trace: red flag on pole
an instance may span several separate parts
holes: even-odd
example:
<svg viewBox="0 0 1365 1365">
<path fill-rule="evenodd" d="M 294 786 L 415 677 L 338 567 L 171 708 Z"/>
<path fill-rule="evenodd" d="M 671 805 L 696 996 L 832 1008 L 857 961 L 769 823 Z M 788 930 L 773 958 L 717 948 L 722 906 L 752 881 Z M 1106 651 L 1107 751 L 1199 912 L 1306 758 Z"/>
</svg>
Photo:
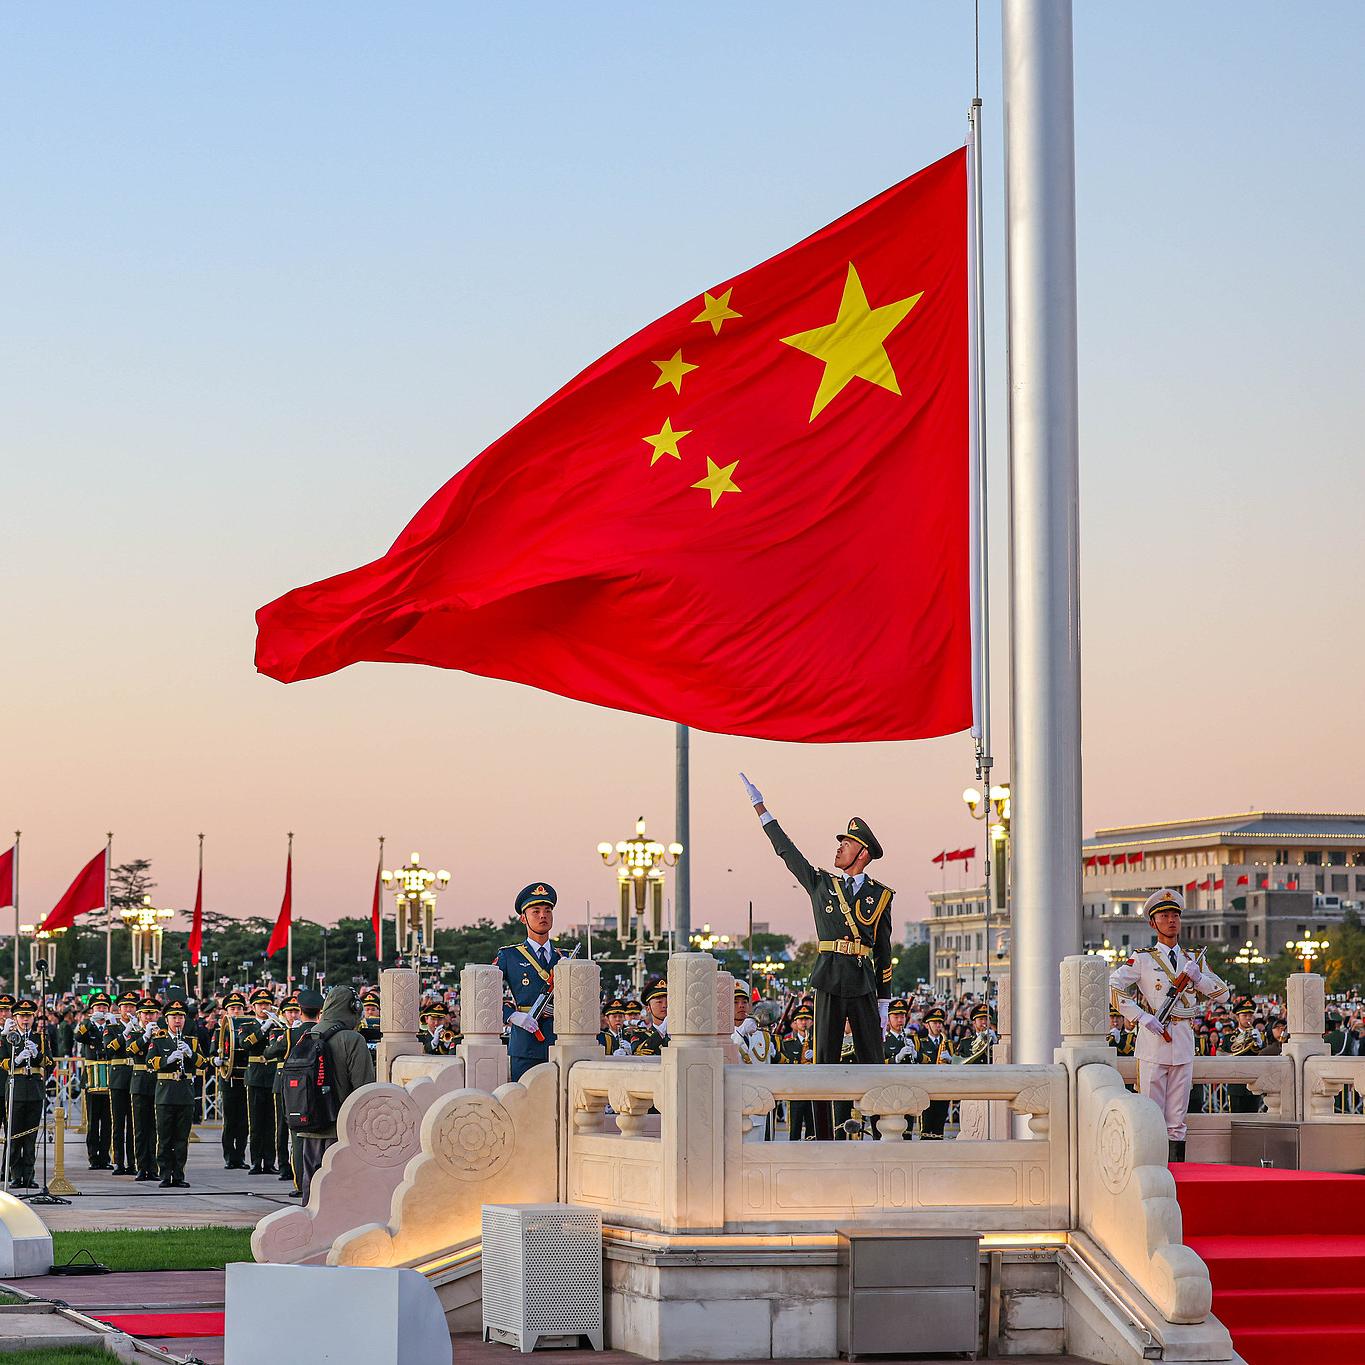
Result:
<svg viewBox="0 0 1365 1365">
<path fill-rule="evenodd" d="M 940 853 L 931 859 L 932 864 L 942 866 L 947 859 L 947 851 L 940 851 Z"/>
<path fill-rule="evenodd" d="M 1143 861 L 1145 854 L 1140 851 L 1138 852 L 1129 852 L 1128 859 L 1130 864 Z"/>
<path fill-rule="evenodd" d="M 911 739 L 963 731 L 972 721 L 969 579 L 967 192 L 964 151 L 955 151 L 775 257 L 688 300 L 596 361 L 457 473 L 416 515 L 382 559 L 291 592 L 258 610 L 257 669 L 285 683 L 324 675 L 361 661 L 420 663 L 519 682 L 601 706 L 654 715 L 709 731 L 801 742 Z M 847 651 L 847 594 L 878 629 L 860 643 L 860 667 L 829 688 L 828 660 Z M 867 546 L 896 546 L 894 567 L 869 559 Z"/>
<path fill-rule="evenodd" d="M 108 871 L 107 860 L 108 852 L 107 847 L 88 862 L 53 909 L 44 919 L 39 927 L 47 931 L 71 927 L 77 916 L 105 906 Z"/>
<path fill-rule="evenodd" d="M 1193 880 L 1185 884 L 1185 892 L 1190 893 L 1197 889 L 1197 882 Z"/>
<path fill-rule="evenodd" d="M 1104 867 L 1109 866 L 1111 860 L 1109 855 L 1098 855 L 1097 860 L 1099 866 Z"/>
<path fill-rule="evenodd" d="M 381 910 L 381 889 L 384 839 L 379 840 L 379 857 L 375 877 L 371 915 L 375 946 L 376 963 L 382 968 Z"/>
<path fill-rule="evenodd" d="M 976 856 L 976 848 L 974 847 L 956 850 L 949 857 L 949 861 L 969 861 Z"/>
<path fill-rule="evenodd" d="M 15 875 L 16 845 L 0 854 L 0 907 L 10 907 L 14 905 L 16 897 Z"/>
<path fill-rule="evenodd" d="M 268 957 L 273 957 L 276 952 L 287 945 L 292 917 L 292 845 L 287 857 L 285 887 L 280 912 L 270 938 L 266 952 Z"/>
<path fill-rule="evenodd" d="M 1225 885 L 1225 879 L 1221 878 L 1213 882 L 1213 889 L 1224 889 Z"/>
<path fill-rule="evenodd" d="M 1249 885 L 1249 877 L 1245 874 L 1241 874 L 1237 879 L 1236 885 L 1239 886 Z"/>
<path fill-rule="evenodd" d="M 199 869 L 190 936 L 188 943 L 192 967 L 199 964 L 202 948 L 203 934 L 202 911 L 203 873 L 202 864 Z"/>
</svg>

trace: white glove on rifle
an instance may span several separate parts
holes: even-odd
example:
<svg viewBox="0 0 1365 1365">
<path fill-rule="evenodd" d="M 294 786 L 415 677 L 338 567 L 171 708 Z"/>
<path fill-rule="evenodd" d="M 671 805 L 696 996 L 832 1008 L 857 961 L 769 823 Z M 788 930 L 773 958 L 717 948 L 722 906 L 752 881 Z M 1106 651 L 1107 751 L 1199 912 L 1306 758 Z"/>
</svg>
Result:
<svg viewBox="0 0 1365 1365">
<path fill-rule="evenodd" d="M 1156 1035 L 1164 1038 L 1167 1032 L 1167 1027 L 1158 1020 L 1156 1016 L 1148 1016 L 1143 1021 L 1143 1026 Z"/>
<path fill-rule="evenodd" d="M 539 1031 L 537 1022 L 531 1018 L 529 1014 L 521 1011 L 514 1011 L 509 1016 L 508 1022 L 533 1035 Z"/>
<path fill-rule="evenodd" d="M 756 806 L 764 803 L 764 799 L 761 793 L 749 780 L 745 774 L 741 771 L 740 776 L 751 804 Z"/>
</svg>

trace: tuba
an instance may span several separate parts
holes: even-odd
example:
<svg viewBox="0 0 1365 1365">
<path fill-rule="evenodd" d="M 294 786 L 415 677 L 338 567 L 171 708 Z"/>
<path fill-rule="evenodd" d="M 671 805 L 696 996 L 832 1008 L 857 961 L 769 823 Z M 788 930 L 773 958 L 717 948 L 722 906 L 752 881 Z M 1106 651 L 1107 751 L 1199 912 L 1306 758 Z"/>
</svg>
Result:
<svg viewBox="0 0 1365 1365">
<path fill-rule="evenodd" d="M 231 1081 L 236 1058 L 236 1032 L 233 1019 L 225 1014 L 220 1021 L 216 1051 L 223 1060 L 215 1071 L 221 1081 Z"/>
</svg>

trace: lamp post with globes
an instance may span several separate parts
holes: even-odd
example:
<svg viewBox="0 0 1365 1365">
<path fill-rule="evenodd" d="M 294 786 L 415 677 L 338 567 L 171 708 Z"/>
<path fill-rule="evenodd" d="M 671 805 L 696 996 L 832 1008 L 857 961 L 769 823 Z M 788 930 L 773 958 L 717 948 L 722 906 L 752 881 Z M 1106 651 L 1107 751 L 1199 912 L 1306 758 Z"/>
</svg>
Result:
<svg viewBox="0 0 1365 1365">
<path fill-rule="evenodd" d="M 42 970 L 50 980 L 55 975 L 58 941 L 68 931 L 64 928 L 49 930 L 36 927 L 32 924 L 20 924 L 20 935 L 29 941 L 30 981 L 39 976 L 39 963 L 43 963 Z M 17 981 L 15 987 L 16 998 L 21 992 Z"/>
<path fill-rule="evenodd" d="M 177 912 L 172 909 L 153 906 L 151 895 L 144 895 L 140 904 L 123 908 L 120 912 L 120 916 L 131 932 L 132 943 L 131 958 L 133 976 L 141 976 L 143 996 L 150 995 L 151 976 L 161 968 L 164 922 L 174 917 Z"/>
<path fill-rule="evenodd" d="M 438 894 L 449 886 L 451 874 L 443 869 L 434 872 L 423 866 L 419 853 L 414 851 L 408 863 L 393 871 L 385 870 L 381 874 L 384 885 L 393 892 L 396 911 L 396 951 L 399 964 L 406 957 L 410 966 L 418 970 L 432 965 L 435 937 L 434 921 Z"/>
<path fill-rule="evenodd" d="M 681 843 L 673 842 L 666 846 L 647 837 L 645 818 L 638 817 L 633 838 L 619 841 L 614 846 L 607 842 L 598 843 L 597 850 L 605 866 L 617 868 L 619 900 L 617 936 L 623 949 L 630 945 L 634 949 L 632 979 L 637 996 L 643 987 L 645 951 L 655 948 L 664 936 L 663 913 L 663 893 L 666 868 L 675 867 L 685 850 Z"/>
<path fill-rule="evenodd" d="M 1009 784 L 991 785 L 985 795 L 977 788 L 969 787 L 963 791 L 962 796 L 972 818 L 987 822 L 988 845 L 983 863 L 985 921 L 984 932 L 985 1001 L 989 1006 L 991 999 L 991 973 L 992 943 L 991 916 L 994 908 L 1006 913 L 1008 906 L 1009 839 L 1011 816 L 1011 790 Z"/>
<path fill-rule="evenodd" d="M 1286 950 L 1292 953 L 1302 961 L 1303 970 L 1306 974 L 1311 971 L 1313 962 L 1330 948 L 1330 942 L 1325 939 L 1304 938 L 1286 941 Z"/>
<path fill-rule="evenodd" d="M 1253 987 L 1259 983 L 1255 969 L 1265 964 L 1267 960 L 1259 951 L 1251 939 L 1247 939 L 1234 956 L 1232 960 L 1246 971 L 1250 983 Z"/>
</svg>

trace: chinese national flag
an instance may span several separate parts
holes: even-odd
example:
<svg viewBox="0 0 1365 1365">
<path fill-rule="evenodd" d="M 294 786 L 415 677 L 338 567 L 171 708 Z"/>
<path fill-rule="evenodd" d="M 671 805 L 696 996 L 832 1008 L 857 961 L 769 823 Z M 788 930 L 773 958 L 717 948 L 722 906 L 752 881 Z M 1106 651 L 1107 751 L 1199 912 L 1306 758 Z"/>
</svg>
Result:
<svg viewBox="0 0 1365 1365">
<path fill-rule="evenodd" d="M 1246 874 L 1238 875 L 1236 886 L 1243 886 L 1249 884 L 1249 878 Z"/>
<path fill-rule="evenodd" d="M 1216 890 L 1221 890 L 1225 888 L 1225 879 L 1221 878 L 1213 882 L 1212 888 Z"/>
<path fill-rule="evenodd" d="M 292 917 L 292 848 L 287 856 L 286 877 L 282 902 L 278 917 L 267 946 L 267 956 L 271 957 L 287 944 Z"/>
<path fill-rule="evenodd" d="M 281 596 L 258 612 L 257 668 L 285 683 L 326 674 L 359 661 L 421 663 L 515 681 L 600 705 L 649 714 L 712 731 L 805 742 L 908 739 L 956 732 L 970 725 L 967 200 L 965 153 L 957 150 L 765 263 L 706 288 L 596 361 L 467 465 L 428 501 L 380 560 Z M 613 286 L 605 279 L 585 283 L 585 297 Z"/>
<path fill-rule="evenodd" d="M 382 860 L 382 854 L 376 870 L 371 913 L 372 928 L 374 936 L 376 961 L 382 968 L 381 908 Z"/>
<path fill-rule="evenodd" d="M 948 858 L 948 852 L 944 850 L 930 860 L 932 864 L 943 866 Z"/>
<path fill-rule="evenodd" d="M 101 851 L 86 864 L 54 908 L 44 919 L 39 927 L 49 931 L 61 928 L 69 928 L 80 914 L 105 907 L 106 900 L 108 869 L 107 865 L 108 849 Z"/>
<path fill-rule="evenodd" d="M 14 906 L 17 889 L 15 885 L 15 859 L 16 849 L 13 847 L 0 854 L 0 907 Z"/>
<path fill-rule="evenodd" d="M 189 936 L 188 945 L 192 966 L 198 966 L 202 950 L 203 933 L 202 912 L 203 873 L 201 867 L 198 876 L 191 931 Z"/>
</svg>

